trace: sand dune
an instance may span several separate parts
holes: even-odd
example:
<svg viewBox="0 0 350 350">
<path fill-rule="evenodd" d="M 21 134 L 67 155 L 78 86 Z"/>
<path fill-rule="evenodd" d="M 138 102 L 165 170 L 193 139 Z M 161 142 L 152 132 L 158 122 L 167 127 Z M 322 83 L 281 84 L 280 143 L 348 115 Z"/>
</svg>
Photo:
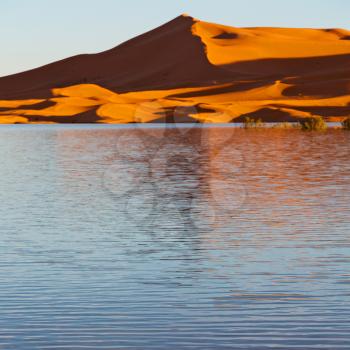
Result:
<svg viewBox="0 0 350 350">
<path fill-rule="evenodd" d="M 183 15 L 160 27 L 108 51 L 97 54 L 75 56 L 37 69 L 6 77 L 0 78 L 0 123 L 117 123 L 181 121 L 220 122 L 240 121 L 247 116 L 259 118 L 268 121 L 294 121 L 313 115 L 319 115 L 330 120 L 341 120 L 350 115 L 350 31 L 342 29 L 239 28 L 224 26 L 200 21 Z"/>
</svg>

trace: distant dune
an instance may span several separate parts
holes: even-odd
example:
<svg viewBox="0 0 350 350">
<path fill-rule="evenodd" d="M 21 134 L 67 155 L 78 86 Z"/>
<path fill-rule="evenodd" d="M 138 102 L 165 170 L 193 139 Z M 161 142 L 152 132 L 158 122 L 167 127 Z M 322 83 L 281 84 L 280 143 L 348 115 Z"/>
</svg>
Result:
<svg viewBox="0 0 350 350">
<path fill-rule="evenodd" d="M 133 39 L 115 48 L 98 54 L 80 55 L 50 64 L 27 72 L 0 78 L 0 123 L 124 123 L 147 122 L 200 122 L 215 123 L 240 122 L 247 116 L 273 122 L 296 121 L 312 115 L 321 116 L 330 121 L 339 121 L 350 116 L 350 31 L 342 29 L 237 28 L 204 22 L 183 15 L 154 30 Z"/>
</svg>

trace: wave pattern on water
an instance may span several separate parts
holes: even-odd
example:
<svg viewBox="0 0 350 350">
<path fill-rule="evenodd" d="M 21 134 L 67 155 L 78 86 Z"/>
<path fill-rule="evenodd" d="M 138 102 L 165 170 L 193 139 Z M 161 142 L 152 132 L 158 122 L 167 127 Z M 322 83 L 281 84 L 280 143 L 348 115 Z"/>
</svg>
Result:
<svg viewBox="0 0 350 350">
<path fill-rule="evenodd" d="M 350 133 L 334 129 L 324 133 L 304 133 L 297 130 L 245 130 L 230 128 L 146 128 L 35 126 L 0 127 L 0 287 L 0 349 L 239 349 L 350 349 L 350 343 L 350 205 Z"/>
</svg>

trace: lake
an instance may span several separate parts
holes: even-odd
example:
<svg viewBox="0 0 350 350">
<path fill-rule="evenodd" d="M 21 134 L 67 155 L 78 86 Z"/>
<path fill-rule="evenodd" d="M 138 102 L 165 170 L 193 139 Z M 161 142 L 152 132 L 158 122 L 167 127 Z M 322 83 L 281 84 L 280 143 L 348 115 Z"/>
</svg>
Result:
<svg viewBox="0 0 350 350">
<path fill-rule="evenodd" d="M 322 133 L 293 130 L 246 130 L 230 127 L 190 125 L 184 126 L 163 126 L 16 125 L 0 126 L 0 349 L 132 349 L 136 350 L 203 349 L 350 349 L 350 132 L 332 129 Z"/>
</svg>

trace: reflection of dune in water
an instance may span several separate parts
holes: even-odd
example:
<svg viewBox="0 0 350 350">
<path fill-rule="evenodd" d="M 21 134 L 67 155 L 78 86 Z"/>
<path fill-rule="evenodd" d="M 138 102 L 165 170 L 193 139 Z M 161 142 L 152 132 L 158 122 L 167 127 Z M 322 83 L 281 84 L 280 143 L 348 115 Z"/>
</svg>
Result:
<svg viewBox="0 0 350 350">
<path fill-rule="evenodd" d="M 67 196 L 74 191 L 80 191 L 82 196 L 98 204 L 100 200 L 93 194 L 102 192 L 109 198 L 110 210 L 115 211 L 115 217 L 129 221 L 136 226 L 140 226 L 152 236 L 155 227 L 163 232 L 165 236 L 157 243 L 167 245 L 179 238 L 173 232 L 182 232 L 184 245 L 191 239 L 196 241 L 196 246 L 207 259 L 216 261 L 215 251 L 222 251 L 227 260 L 222 262 L 227 268 L 221 270 L 220 278 L 225 279 L 235 272 L 248 273 L 249 268 L 261 266 L 261 272 L 269 273 L 269 251 L 281 247 L 285 248 L 273 260 L 283 259 L 283 252 L 298 247 L 293 266 L 310 263 L 309 248 L 322 249 L 330 245 L 329 235 L 332 234 L 332 246 L 350 244 L 349 239 L 333 225 L 337 222 L 344 222 L 344 213 L 349 212 L 348 202 L 350 197 L 347 179 L 350 172 L 348 147 L 349 135 L 341 131 L 318 134 L 306 134 L 296 130 L 277 130 L 249 131 L 231 128 L 202 128 L 198 126 L 184 129 L 162 128 L 147 129 L 135 127 L 125 129 L 79 130 L 61 130 L 56 132 L 56 165 L 61 173 L 62 196 Z M 282 285 L 295 281 L 291 270 L 291 276 L 288 280 L 278 275 L 271 276 L 271 280 Z M 226 192 L 213 192 L 211 185 L 217 181 L 226 183 Z M 305 275 L 303 282 L 312 284 L 314 277 Z M 251 251 L 257 248 L 261 250 L 260 256 L 251 255 Z M 329 268 L 325 262 L 325 266 L 319 266 L 326 274 Z M 244 201 L 241 195 L 242 187 L 244 191 Z M 229 257 L 234 253 L 235 261 Z M 258 276 L 250 278 L 253 282 Z"/>
</svg>

